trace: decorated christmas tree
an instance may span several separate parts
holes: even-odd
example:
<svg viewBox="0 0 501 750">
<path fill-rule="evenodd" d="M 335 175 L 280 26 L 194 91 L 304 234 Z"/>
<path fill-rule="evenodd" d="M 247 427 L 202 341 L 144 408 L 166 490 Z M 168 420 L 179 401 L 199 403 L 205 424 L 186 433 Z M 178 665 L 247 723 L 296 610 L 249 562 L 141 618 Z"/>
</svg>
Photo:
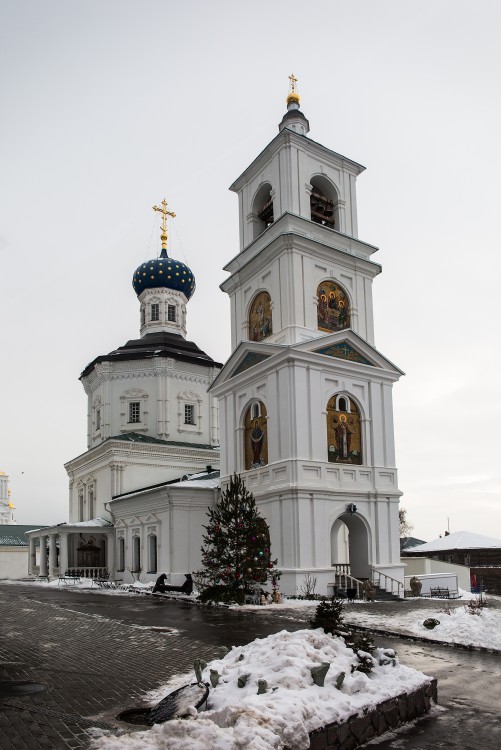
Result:
<svg viewBox="0 0 501 750">
<path fill-rule="evenodd" d="M 206 601 L 217 600 L 227 601 L 232 600 L 243 603 L 246 592 L 254 592 L 270 580 L 276 594 L 279 574 L 275 568 L 277 561 L 271 559 L 269 528 L 266 522 L 258 513 L 253 495 L 247 491 L 245 485 L 239 475 L 235 474 L 231 479 L 229 484 L 216 507 L 208 510 L 209 521 L 203 538 L 202 557 L 202 569 L 196 576 L 197 582 L 201 590 L 201 598 Z"/>
</svg>

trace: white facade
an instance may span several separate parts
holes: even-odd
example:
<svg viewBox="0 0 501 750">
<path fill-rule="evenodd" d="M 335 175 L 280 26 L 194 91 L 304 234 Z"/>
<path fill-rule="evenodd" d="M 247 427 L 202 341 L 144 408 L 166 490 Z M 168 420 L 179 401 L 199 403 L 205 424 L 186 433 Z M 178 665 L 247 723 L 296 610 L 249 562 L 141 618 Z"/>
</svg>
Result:
<svg viewBox="0 0 501 750">
<path fill-rule="evenodd" d="M 317 593 L 326 593 L 339 567 L 357 578 L 370 578 L 374 571 L 404 583 L 399 547 L 398 490 L 393 423 L 392 388 L 402 373 L 374 347 L 372 282 L 382 269 L 371 258 L 377 249 L 357 238 L 356 178 L 365 168 L 307 138 L 309 127 L 294 95 L 276 136 L 231 187 L 239 196 L 240 248 L 226 267 L 231 276 L 221 285 L 231 301 L 232 355 L 223 369 L 186 339 L 186 304 L 195 287 L 190 268 L 166 255 L 140 265 L 133 280 L 140 304 L 140 338 L 95 359 L 80 376 L 88 399 L 88 451 L 65 465 L 70 479 L 70 524 L 39 531 L 43 550 L 39 571 L 76 566 L 86 558 L 110 570 L 113 577 L 151 579 L 163 571 L 175 583 L 200 566 L 203 526 L 207 521 L 207 508 L 217 502 L 220 434 L 222 486 L 234 472 L 240 473 L 270 527 L 272 552 L 282 573 L 281 586 L 284 593 L 297 593 L 307 572 L 317 577 Z M 321 324 L 323 313 L 334 318 L 337 327 L 325 329 Z M 166 244 L 165 218 L 168 213 L 165 202 L 162 242 Z M 34 533 L 29 554 L 34 561 Z M 163 283 L 169 272 L 172 286 Z"/>
<path fill-rule="evenodd" d="M 398 509 L 399 497 L 393 431 L 392 385 L 403 374 L 374 348 L 372 281 L 381 269 L 370 259 L 376 248 L 357 239 L 356 178 L 364 168 L 306 138 L 307 129 L 295 111 L 289 120 L 300 128 L 295 132 L 282 122 L 279 134 L 231 187 L 239 194 L 240 252 L 225 268 L 232 274 L 221 286 L 231 298 L 233 354 L 210 390 L 220 400 L 222 486 L 234 472 L 240 473 L 270 526 L 272 549 L 282 573 L 282 589 L 294 594 L 307 572 L 317 576 L 319 593 L 327 593 L 327 584 L 333 582 L 333 567 L 345 562 L 345 551 L 338 545 L 343 525 L 349 530 L 350 574 L 356 578 L 370 578 L 372 567 L 403 584 L 403 567 L 400 561 Z M 360 416 L 361 449 L 356 459 L 330 461 L 327 437 L 328 403 L 333 399 L 348 408 L 354 403 Z M 319 286 L 334 281 L 342 289 L 350 311 L 350 326 L 333 333 L 318 329 Z M 249 436 L 245 426 L 249 409 L 256 402 L 266 413 L 265 441 L 267 453 L 265 462 L 248 467 Z M 271 299 L 269 318 L 272 334 L 252 342 L 250 317 L 253 301 L 264 291 Z M 331 209 L 328 224 L 313 220 L 313 191 Z"/>
<path fill-rule="evenodd" d="M 169 582 L 178 585 L 184 583 L 184 575 L 200 568 L 203 527 L 207 522 L 207 508 L 216 504 L 219 490 L 219 480 L 216 474 L 212 480 L 205 475 L 204 480 L 199 480 L 195 477 L 174 484 L 130 494 L 114 500 L 111 504 L 116 532 L 116 566 L 117 576 L 127 578 L 131 570 L 141 568 L 144 572 L 143 579 L 155 578 L 160 571 L 167 573 Z"/>
<path fill-rule="evenodd" d="M 156 578 L 159 572 L 167 572 L 173 581 L 199 565 L 202 527 L 208 506 L 214 502 L 215 492 L 210 482 L 219 466 L 219 421 L 217 399 L 207 391 L 222 367 L 186 338 L 186 305 L 195 288 L 193 274 L 186 265 L 167 256 L 165 220 L 162 229 L 162 252 L 159 258 L 144 263 L 135 271 L 133 284 L 139 300 L 140 338 L 131 340 L 115 351 L 99 356 L 85 368 L 80 379 L 87 395 L 87 451 L 65 465 L 69 478 L 69 522 L 58 526 L 30 532 L 29 573 L 50 576 L 76 570 L 89 577 L 107 574 L 127 580 Z M 178 481 L 194 474 L 203 474 L 200 483 Z M 41 554 L 39 564 L 35 561 L 35 540 L 47 554 Z M 170 484 L 177 481 L 180 486 L 179 497 Z"/>
</svg>

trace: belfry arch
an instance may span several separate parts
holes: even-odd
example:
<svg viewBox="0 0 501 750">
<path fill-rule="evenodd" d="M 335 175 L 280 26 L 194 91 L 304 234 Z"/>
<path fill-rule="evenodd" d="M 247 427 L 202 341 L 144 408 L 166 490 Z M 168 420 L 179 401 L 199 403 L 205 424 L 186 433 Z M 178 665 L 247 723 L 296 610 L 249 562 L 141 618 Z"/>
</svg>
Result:
<svg viewBox="0 0 501 750">
<path fill-rule="evenodd" d="M 272 193 L 272 188 L 271 184 L 266 182 L 261 185 L 257 191 L 252 204 L 252 211 L 251 213 L 253 225 L 253 239 L 257 238 L 264 230 L 274 222 L 274 211 Z"/>
<path fill-rule="evenodd" d="M 331 548 L 331 563 L 333 567 L 340 565 L 346 566 L 345 571 L 355 578 L 362 579 L 370 577 L 369 553 L 370 542 L 369 530 L 361 516 L 355 512 L 351 513 L 345 512 L 336 519 L 331 528 L 330 538 Z"/>
<path fill-rule="evenodd" d="M 316 175 L 311 178 L 310 207 L 310 216 L 312 221 L 321 224 L 330 228 L 339 230 L 339 206 L 337 189 L 332 182 L 323 175 Z"/>
</svg>

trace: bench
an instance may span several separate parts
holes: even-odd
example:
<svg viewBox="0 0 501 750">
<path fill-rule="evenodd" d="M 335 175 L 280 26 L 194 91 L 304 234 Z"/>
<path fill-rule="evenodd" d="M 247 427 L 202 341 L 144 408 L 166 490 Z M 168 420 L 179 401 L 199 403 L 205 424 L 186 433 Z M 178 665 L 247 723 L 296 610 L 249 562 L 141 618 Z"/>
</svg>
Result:
<svg viewBox="0 0 501 750">
<path fill-rule="evenodd" d="M 67 585 L 71 582 L 74 586 L 77 582 L 79 583 L 81 579 L 80 580 L 80 576 L 72 575 L 59 575 L 58 585 L 62 582 L 66 585 Z"/>
<path fill-rule="evenodd" d="M 447 587 L 436 587 L 434 588 L 430 588 L 430 597 L 435 598 L 454 599 L 461 598 L 461 596 L 457 590 L 451 590 Z"/>
</svg>

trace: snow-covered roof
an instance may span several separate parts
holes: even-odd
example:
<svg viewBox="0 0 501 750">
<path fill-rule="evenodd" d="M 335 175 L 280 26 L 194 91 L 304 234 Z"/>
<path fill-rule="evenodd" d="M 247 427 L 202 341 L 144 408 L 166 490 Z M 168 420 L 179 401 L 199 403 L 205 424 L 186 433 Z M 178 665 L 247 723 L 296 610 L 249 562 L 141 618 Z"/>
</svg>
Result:
<svg viewBox="0 0 501 750">
<path fill-rule="evenodd" d="M 414 537 L 402 537 L 400 540 L 400 548 L 402 552 L 406 551 L 406 552 L 415 547 L 426 543 L 425 541 Z"/>
<path fill-rule="evenodd" d="M 192 475 L 187 479 L 172 483 L 170 486 L 178 488 L 186 487 L 193 488 L 216 488 L 220 487 L 220 481 L 219 472 L 214 472 L 208 476 L 208 474 Z"/>
<path fill-rule="evenodd" d="M 59 524 L 57 526 L 86 527 L 109 527 L 113 525 L 112 523 L 102 518 L 95 518 L 87 521 L 77 522 L 70 522 Z"/>
<path fill-rule="evenodd" d="M 24 534 L 32 529 L 32 525 L 4 524 L 0 524 L 0 547 L 9 546 L 28 546 L 28 541 Z"/>
<path fill-rule="evenodd" d="M 501 540 L 467 531 L 458 531 L 424 544 L 414 547 L 413 551 L 421 553 L 424 552 L 434 552 L 458 549 L 474 549 L 501 548 Z"/>
</svg>

